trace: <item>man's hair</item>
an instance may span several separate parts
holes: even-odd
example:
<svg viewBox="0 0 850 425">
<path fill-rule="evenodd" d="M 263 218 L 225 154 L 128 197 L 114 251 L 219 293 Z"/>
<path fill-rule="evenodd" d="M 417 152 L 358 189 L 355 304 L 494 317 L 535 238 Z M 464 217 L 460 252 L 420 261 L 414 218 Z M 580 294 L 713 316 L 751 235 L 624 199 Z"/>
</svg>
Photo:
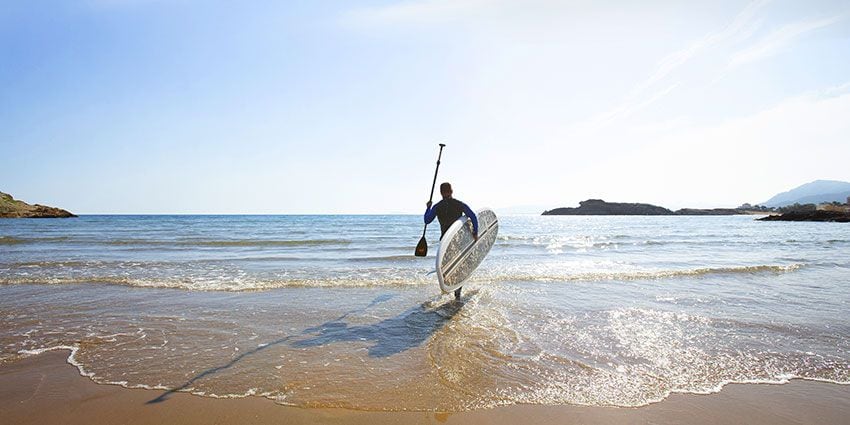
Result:
<svg viewBox="0 0 850 425">
<path fill-rule="evenodd" d="M 445 182 L 440 184 L 440 192 L 443 193 L 452 191 L 451 183 Z"/>
</svg>

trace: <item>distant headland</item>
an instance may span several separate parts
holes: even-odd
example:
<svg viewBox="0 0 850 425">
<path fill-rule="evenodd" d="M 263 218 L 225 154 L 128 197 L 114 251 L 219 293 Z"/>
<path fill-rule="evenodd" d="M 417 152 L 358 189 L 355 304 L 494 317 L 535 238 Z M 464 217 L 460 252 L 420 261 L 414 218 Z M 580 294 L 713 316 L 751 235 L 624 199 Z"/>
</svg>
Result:
<svg viewBox="0 0 850 425">
<path fill-rule="evenodd" d="M 0 192 L 0 218 L 60 218 L 75 217 L 77 216 L 63 209 L 47 206 L 37 204 L 31 205 L 25 202 L 19 200 L 15 200 L 11 195 Z"/>
<path fill-rule="evenodd" d="M 545 211 L 541 215 L 651 215 L 655 216 L 666 215 L 731 215 L 754 214 L 768 214 L 769 210 L 745 205 L 735 209 L 726 208 L 704 209 L 685 208 L 674 211 L 660 206 L 642 203 L 627 203 L 609 202 L 599 199 L 589 199 L 579 203 L 579 207 L 575 208 L 563 207 Z"/>
<path fill-rule="evenodd" d="M 703 209 L 685 208 L 674 211 L 663 207 L 642 203 L 627 203 L 607 202 L 600 199 L 590 199 L 580 202 L 577 208 L 563 207 L 545 211 L 541 215 L 679 215 L 683 216 L 704 215 L 770 215 L 760 220 L 771 221 L 813 221 L 850 222 L 850 182 L 827 180 L 816 180 L 779 194 L 760 205 L 753 205 L 746 203 L 736 208 L 725 208 Z"/>
</svg>

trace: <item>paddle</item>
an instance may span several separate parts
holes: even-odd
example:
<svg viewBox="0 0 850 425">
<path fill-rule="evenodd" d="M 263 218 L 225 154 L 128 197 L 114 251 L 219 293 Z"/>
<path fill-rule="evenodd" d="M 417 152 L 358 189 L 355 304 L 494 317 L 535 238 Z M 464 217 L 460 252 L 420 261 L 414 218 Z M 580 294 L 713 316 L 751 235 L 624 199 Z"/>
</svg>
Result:
<svg viewBox="0 0 850 425">
<path fill-rule="evenodd" d="M 427 222 L 424 227 L 422 236 L 419 242 L 416 247 L 415 252 L 415 256 L 423 257 L 427 255 L 427 251 L 428 247 L 425 235 L 427 228 Z M 433 199 L 433 194 L 440 164 L 442 150 L 446 145 L 441 143 L 437 161 L 436 166 L 431 192 L 429 199 L 429 204 Z"/>
</svg>

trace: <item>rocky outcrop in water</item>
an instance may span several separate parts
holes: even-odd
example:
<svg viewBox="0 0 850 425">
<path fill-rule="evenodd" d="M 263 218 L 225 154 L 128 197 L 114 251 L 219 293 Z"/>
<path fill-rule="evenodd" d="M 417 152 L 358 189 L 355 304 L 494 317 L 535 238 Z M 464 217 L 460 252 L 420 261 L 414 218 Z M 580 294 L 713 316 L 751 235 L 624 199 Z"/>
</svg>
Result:
<svg viewBox="0 0 850 425">
<path fill-rule="evenodd" d="M 598 199 L 591 199 L 580 202 L 579 208 L 558 208 L 543 212 L 543 215 L 671 215 L 675 214 L 671 210 L 661 207 L 649 204 L 635 203 L 618 203 L 608 202 Z"/>
<path fill-rule="evenodd" d="M 58 218 L 75 217 L 77 216 L 65 210 L 58 208 L 36 204 L 31 205 L 19 200 L 15 200 L 11 195 L 0 192 L 0 218 Z"/>
<path fill-rule="evenodd" d="M 620 203 L 608 202 L 598 199 L 590 199 L 580 202 L 579 208 L 558 208 L 543 212 L 543 215 L 674 215 L 697 216 L 739 215 L 748 214 L 764 214 L 765 212 L 756 210 L 737 208 L 725 208 L 703 209 L 686 208 L 673 211 L 666 208 L 649 204 L 639 203 Z"/>
<path fill-rule="evenodd" d="M 765 221 L 806 221 L 829 222 L 850 222 L 850 213 L 846 212 L 817 210 L 815 211 L 795 211 L 789 212 L 779 215 L 772 215 L 761 218 L 758 220 Z"/>
</svg>

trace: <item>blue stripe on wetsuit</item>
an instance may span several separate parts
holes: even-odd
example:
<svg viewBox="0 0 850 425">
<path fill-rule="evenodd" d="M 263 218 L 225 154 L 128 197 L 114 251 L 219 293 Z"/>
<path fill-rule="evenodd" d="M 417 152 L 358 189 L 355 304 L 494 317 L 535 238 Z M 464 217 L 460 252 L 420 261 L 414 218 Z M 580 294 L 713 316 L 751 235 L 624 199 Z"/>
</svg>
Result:
<svg viewBox="0 0 850 425">
<path fill-rule="evenodd" d="M 459 201 L 462 204 L 464 213 L 472 222 L 473 226 L 473 230 L 476 235 L 478 232 L 478 220 L 475 214 L 468 205 L 464 203 Z M 424 215 L 424 220 L 425 224 L 431 223 L 435 218 L 437 213 L 436 210 L 437 206 L 443 201 L 440 201 L 429 209 L 426 208 Z"/>
</svg>

